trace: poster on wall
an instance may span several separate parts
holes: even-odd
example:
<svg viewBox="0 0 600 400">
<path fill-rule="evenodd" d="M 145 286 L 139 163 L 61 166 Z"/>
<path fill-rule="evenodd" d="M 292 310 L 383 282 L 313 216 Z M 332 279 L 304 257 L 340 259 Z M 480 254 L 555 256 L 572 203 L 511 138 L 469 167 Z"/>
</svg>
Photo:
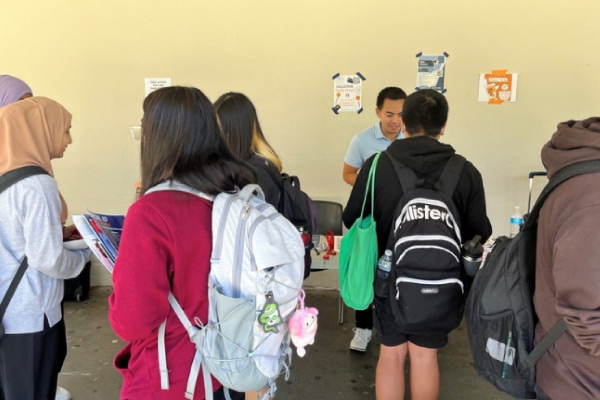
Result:
<svg viewBox="0 0 600 400">
<path fill-rule="evenodd" d="M 172 86 L 172 82 L 171 78 L 145 78 L 145 94 L 146 98 L 152 92 L 164 87 L 168 87 Z"/>
<path fill-rule="evenodd" d="M 479 101 L 497 105 L 507 102 L 516 102 L 517 80 L 517 73 L 507 73 L 507 70 L 492 70 L 492 72 L 487 74 L 484 73 L 480 74 L 479 87 Z"/>
<path fill-rule="evenodd" d="M 336 74 L 332 77 L 334 85 L 333 102 L 332 110 L 336 115 L 340 112 L 356 112 L 359 114 L 363 111 L 362 104 L 362 81 L 367 79 L 359 72 L 352 75 L 346 75 Z"/>
<path fill-rule="evenodd" d="M 421 52 L 416 55 L 418 61 L 417 82 L 416 90 L 425 89 L 433 89 L 442 93 L 446 93 L 445 84 L 445 75 L 446 59 L 449 55 L 445 51 L 443 54 L 437 55 L 423 55 Z"/>
</svg>

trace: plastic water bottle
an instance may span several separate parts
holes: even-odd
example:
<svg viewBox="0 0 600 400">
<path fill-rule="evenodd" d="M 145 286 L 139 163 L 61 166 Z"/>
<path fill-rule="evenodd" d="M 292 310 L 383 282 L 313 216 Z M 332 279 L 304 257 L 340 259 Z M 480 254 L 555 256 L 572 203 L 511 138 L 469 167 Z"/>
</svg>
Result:
<svg viewBox="0 0 600 400">
<path fill-rule="evenodd" d="M 523 217 L 520 211 L 520 207 L 519 206 L 515 206 L 515 210 L 513 215 L 511 216 L 510 221 L 510 233 L 509 237 L 513 238 L 514 237 L 520 232 L 521 227 L 523 224 Z"/>
<path fill-rule="evenodd" d="M 378 262 L 377 271 L 375 282 L 375 294 L 380 297 L 384 298 L 388 296 L 388 282 L 391 269 L 392 265 L 392 250 L 385 250 L 384 255 L 382 255 Z"/>
</svg>

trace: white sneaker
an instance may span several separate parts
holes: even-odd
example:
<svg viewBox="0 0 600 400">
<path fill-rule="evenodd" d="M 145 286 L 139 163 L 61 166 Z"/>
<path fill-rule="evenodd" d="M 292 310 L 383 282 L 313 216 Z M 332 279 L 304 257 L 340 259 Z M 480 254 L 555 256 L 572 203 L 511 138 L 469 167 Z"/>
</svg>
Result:
<svg viewBox="0 0 600 400">
<path fill-rule="evenodd" d="M 70 392 L 63 388 L 59 386 L 57 386 L 55 400 L 71 400 L 71 397 Z"/>
<path fill-rule="evenodd" d="M 356 351 L 365 352 L 368 344 L 371 339 L 372 335 L 372 331 L 369 329 L 353 328 L 354 336 L 350 344 L 349 348 Z"/>
</svg>

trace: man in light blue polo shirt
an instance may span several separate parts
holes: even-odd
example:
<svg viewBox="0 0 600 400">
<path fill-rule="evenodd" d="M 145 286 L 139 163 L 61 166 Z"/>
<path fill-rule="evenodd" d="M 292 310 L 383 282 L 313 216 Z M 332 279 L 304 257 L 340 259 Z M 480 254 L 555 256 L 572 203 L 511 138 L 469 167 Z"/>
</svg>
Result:
<svg viewBox="0 0 600 400">
<path fill-rule="evenodd" d="M 403 138 L 400 128 L 402 119 L 401 118 L 402 108 L 406 94 L 402 89 L 395 87 L 387 87 L 378 94 L 377 101 L 376 114 L 379 120 L 375 125 L 364 130 L 355 135 L 349 146 L 344 160 L 343 173 L 343 178 L 349 185 L 353 186 L 359 170 L 365 161 L 375 153 L 385 150 L 394 140 Z"/>
<path fill-rule="evenodd" d="M 355 135 L 350 144 L 344 160 L 343 175 L 344 181 L 353 186 L 356 180 L 359 170 L 366 160 L 376 153 L 385 150 L 395 140 L 404 138 L 401 131 L 403 100 L 408 96 L 402 89 L 395 87 L 387 87 L 377 95 L 376 114 L 379 120 L 375 125 Z M 371 306 L 365 310 L 356 310 L 355 315 L 355 321 L 354 336 L 349 347 L 356 351 L 365 352 L 372 336 L 373 320 L 373 312 Z"/>
</svg>

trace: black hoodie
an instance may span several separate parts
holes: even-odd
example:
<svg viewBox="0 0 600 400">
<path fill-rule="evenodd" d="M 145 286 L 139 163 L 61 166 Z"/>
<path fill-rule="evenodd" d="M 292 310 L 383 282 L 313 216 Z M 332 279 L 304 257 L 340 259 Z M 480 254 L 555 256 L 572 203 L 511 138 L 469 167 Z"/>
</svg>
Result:
<svg viewBox="0 0 600 400">
<path fill-rule="evenodd" d="M 482 179 L 480 174 L 473 164 L 467 161 L 452 198 L 458 210 L 461 223 L 461 234 L 463 241 L 469 240 L 476 234 L 481 235 L 483 243 L 491 234 L 492 230 L 491 225 L 486 213 L 485 197 Z M 451 145 L 444 144 L 433 138 L 426 136 L 418 136 L 392 142 L 386 151 L 413 170 L 419 178 L 429 178 L 438 179 L 447 161 L 455 152 Z M 377 224 L 378 247 L 380 256 L 385 251 L 392 222 L 397 205 L 403 193 L 392 163 L 386 156 L 382 155 L 379 159 L 375 173 L 375 197 L 374 218 Z M 372 155 L 361 168 L 357 179 L 343 213 L 344 224 L 349 228 L 360 216 L 366 185 L 369 170 L 374 158 Z M 365 208 L 365 216 L 370 215 L 370 195 Z"/>
</svg>

